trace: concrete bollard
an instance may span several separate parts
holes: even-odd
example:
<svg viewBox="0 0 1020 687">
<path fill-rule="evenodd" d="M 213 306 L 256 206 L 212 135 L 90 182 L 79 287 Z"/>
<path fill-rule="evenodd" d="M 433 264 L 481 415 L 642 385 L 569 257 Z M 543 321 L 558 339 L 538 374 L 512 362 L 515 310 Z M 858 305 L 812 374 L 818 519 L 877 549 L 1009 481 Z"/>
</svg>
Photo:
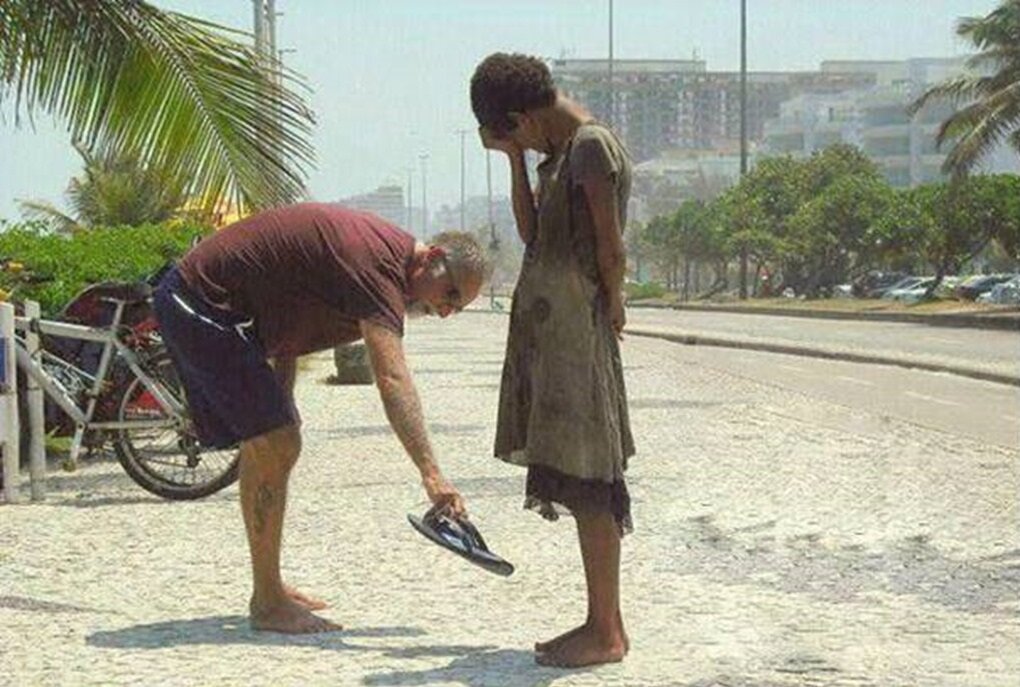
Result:
<svg viewBox="0 0 1020 687">
<path fill-rule="evenodd" d="M 334 349 L 334 361 L 336 369 L 336 374 L 330 381 L 337 384 L 345 385 L 374 384 L 374 378 L 366 346 L 362 343 L 339 344 Z"/>
<path fill-rule="evenodd" d="M 18 418 L 17 380 L 14 343 L 15 339 L 14 320 L 15 314 L 13 305 L 9 303 L 0 303 L 0 445 L 3 451 L 3 492 L 6 503 L 10 504 L 19 503 L 19 473 L 20 431 Z"/>
</svg>

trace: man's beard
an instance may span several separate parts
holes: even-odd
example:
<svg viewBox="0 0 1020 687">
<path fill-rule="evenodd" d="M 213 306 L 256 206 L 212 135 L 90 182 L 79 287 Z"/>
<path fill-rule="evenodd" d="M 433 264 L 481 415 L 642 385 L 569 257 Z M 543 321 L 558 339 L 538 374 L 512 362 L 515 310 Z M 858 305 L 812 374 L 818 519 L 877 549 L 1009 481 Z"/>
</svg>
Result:
<svg viewBox="0 0 1020 687">
<path fill-rule="evenodd" d="M 405 312 L 408 319 L 418 319 L 427 315 L 431 315 L 433 311 L 429 305 L 423 301 L 416 300 L 410 302 L 406 305 Z"/>
</svg>

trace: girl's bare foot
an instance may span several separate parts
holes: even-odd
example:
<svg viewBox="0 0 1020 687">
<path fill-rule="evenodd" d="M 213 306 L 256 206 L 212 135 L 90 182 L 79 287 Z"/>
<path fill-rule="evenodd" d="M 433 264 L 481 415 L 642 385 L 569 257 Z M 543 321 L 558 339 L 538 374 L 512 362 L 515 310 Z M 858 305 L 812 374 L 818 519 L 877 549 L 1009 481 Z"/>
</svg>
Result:
<svg viewBox="0 0 1020 687">
<path fill-rule="evenodd" d="M 626 653 L 623 636 L 615 631 L 610 636 L 604 636 L 592 628 L 586 628 L 561 642 L 555 650 L 536 655 L 536 661 L 539 665 L 572 668 L 621 661 Z"/>
<path fill-rule="evenodd" d="M 539 653 L 543 653 L 555 650 L 561 644 L 578 633 L 589 628 L 587 622 L 562 634 L 550 640 L 542 642 L 536 642 L 534 646 L 535 651 Z"/>
<path fill-rule="evenodd" d="M 250 624 L 253 629 L 263 631 L 270 631 L 293 634 L 301 634 L 339 631 L 343 627 L 313 614 L 305 607 L 285 596 L 282 601 L 269 606 L 257 604 L 253 599 L 250 605 Z"/>
<path fill-rule="evenodd" d="M 327 608 L 328 604 L 324 601 L 313 597 L 309 597 L 291 586 L 284 584 L 283 588 L 285 595 L 293 601 L 298 604 L 309 610 L 321 610 Z"/>
</svg>

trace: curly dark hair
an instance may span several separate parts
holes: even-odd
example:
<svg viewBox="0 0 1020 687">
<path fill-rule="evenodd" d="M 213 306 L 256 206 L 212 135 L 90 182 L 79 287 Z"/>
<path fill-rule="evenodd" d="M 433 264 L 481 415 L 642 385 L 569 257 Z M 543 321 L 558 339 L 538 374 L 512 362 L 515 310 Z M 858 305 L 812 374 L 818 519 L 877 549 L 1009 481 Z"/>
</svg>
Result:
<svg viewBox="0 0 1020 687">
<path fill-rule="evenodd" d="M 472 109 L 480 125 L 484 126 L 497 136 L 503 136 L 517 128 L 515 123 L 507 114 L 511 112 L 522 112 L 532 109 L 551 106 L 555 102 L 557 91 L 547 65 L 538 58 L 522 54 L 493 53 L 484 59 L 477 67 L 471 80 L 470 91 Z"/>
</svg>

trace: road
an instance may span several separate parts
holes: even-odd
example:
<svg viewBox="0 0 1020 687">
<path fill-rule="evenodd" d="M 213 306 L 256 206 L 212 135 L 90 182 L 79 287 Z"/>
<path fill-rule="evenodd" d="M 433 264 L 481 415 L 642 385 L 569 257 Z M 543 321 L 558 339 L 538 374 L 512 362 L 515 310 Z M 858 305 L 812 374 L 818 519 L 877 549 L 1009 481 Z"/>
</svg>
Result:
<svg viewBox="0 0 1020 687">
<path fill-rule="evenodd" d="M 1014 448 L 1020 446 L 1020 387 L 976 380 L 951 374 L 928 372 L 881 365 L 873 365 L 714 347 L 682 346 L 678 344 L 677 356 L 691 365 L 701 366 L 823 401 L 855 409 L 881 419 L 894 418 L 951 434 L 973 438 L 985 443 Z"/>
<path fill-rule="evenodd" d="M 732 337 L 809 346 L 832 347 L 861 353 L 913 357 L 919 360 L 936 362 L 941 361 L 986 368 L 1014 375 L 1020 374 L 1020 332 L 965 328 L 935 327 L 923 324 L 822 319 L 640 308 L 630 308 L 628 312 L 628 325 L 634 327 L 662 327 L 717 336 Z"/>
</svg>

